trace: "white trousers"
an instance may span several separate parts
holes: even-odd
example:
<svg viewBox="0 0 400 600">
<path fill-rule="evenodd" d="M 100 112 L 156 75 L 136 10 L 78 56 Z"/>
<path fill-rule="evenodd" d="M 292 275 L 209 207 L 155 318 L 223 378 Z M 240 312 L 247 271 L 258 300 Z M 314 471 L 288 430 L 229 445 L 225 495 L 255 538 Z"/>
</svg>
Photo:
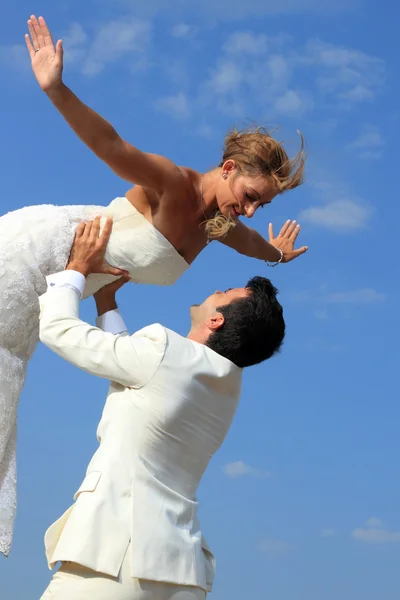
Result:
<svg viewBox="0 0 400 600">
<path fill-rule="evenodd" d="M 116 578 L 93 571 L 74 563 L 63 563 L 59 570 L 54 574 L 50 583 L 40 600 L 206 600 L 206 591 L 197 587 L 179 586 L 151 581 L 133 579 L 130 574 L 129 551 L 127 551 L 119 576 Z"/>
</svg>

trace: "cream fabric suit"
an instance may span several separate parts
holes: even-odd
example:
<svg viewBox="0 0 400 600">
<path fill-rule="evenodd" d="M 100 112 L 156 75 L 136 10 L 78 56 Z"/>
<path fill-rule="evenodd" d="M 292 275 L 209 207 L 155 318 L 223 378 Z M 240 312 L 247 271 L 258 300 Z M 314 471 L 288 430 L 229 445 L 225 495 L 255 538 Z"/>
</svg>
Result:
<svg viewBox="0 0 400 600">
<path fill-rule="evenodd" d="M 75 502 L 48 530 L 45 537 L 46 553 L 50 569 L 59 561 L 70 561 L 113 577 L 118 577 L 128 546 L 132 578 L 198 587 L 211 592 L 216 562 L 203 536 L 197 516 L 197 488 L 211 458 L 224 440 L 236 411 L 241 389 L 242 370 L 205 346 L 189 340 L 157 324 L 145 328 L 131 336 L 106 333 L 79 320 L 79 294 L 69 287 L 58 287 L 50 290 L 40 298 L 41 312 L 40 339 L 59 355 L 86 371 L 112 381 L 98 431 L 99 447 L 88 467 L 86 477 L 74 496 Z"/>
</svg>

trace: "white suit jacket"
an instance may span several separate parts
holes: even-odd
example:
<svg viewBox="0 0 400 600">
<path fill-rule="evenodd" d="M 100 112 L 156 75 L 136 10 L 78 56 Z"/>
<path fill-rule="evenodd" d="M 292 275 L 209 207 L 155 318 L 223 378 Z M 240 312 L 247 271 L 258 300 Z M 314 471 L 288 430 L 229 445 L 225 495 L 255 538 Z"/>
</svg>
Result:
<svg viewBox="0 0 400 600">
<path fill-rule="evenodd" d="M 99 447 L 88 466 L 86 477 L 74 496 L 75 503 L 50 527 L 45 536 L 46 555 L 50 569 L 59 561 L 71 561 L 108 575 L 117 576 L 128 546 L 131 541 L 131 573 L 134 578 L 201 587 L 207 591 L 211 591 L 215 569 L 215 560 L 203 536 L 197 516 L 198 503 L 196 497 L 197 488 L 211 458 L 224 441 L 238 406 L 243 370 L 205 346 L 189 340 L 158 324 L 147 327 L 131 336 L 108 333 L 79 320 L 79 293 L 68 287 L 55 287 L 41 297 L 40 339 L 50 348 L 73 364 L 90 373 L 111 380 L 108 396 L 98 430 Z"/>
</svg>

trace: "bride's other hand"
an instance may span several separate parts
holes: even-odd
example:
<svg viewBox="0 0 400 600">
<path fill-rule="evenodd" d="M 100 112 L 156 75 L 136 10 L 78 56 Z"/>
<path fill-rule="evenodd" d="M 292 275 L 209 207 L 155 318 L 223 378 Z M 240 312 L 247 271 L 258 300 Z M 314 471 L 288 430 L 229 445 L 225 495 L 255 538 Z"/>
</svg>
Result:
<svg viewBox="0 0 400 600">
<path fill-rule="evenodd" d="M 282 263 L 287 263 L 308 251 L 308 247 L 304 246 L 298 249 L 294 248 L 298 236 L 300 231 L 300 226 L 294 221 L 287 220 L 276 237 L 274 235 L 273 226 L 271 222 L 269 225 L 269 243 L 283 251 L 283 258 Z"/>
<path fill-rule="evenodd" d="M 94 295 L 94 299 L 96 304 L 98 315 L 100 316 L 110 311 L 118 309 L 116 298 L 116 294 L 119 289 L 126 283 L 130 281 L 130 276 L 126 275 L 109 284 L 97 291 Z"/>
<path fill-rule="evenodd" d="M 124 275 L 118 279 L 100 289 L 93 295 L 96 302 L 104 300 L 115 299 L 116 294 L 119 289 L 124 285 L 130 281 L 130 274 Z"/>
<path fill-rule="evenodd" d="M 63 60 L 63 52 L 62 41 L 58 40 L 55 46 L 50 32 L 43 16 L 37 19 L 33 14 L 28 21 L 29 35 L 25 34 L 25 39 L 31 60 L 32 68 L 38 82 L 43 91 L 48 92 L 57 88 L 62 82 Z"/>
</svg>

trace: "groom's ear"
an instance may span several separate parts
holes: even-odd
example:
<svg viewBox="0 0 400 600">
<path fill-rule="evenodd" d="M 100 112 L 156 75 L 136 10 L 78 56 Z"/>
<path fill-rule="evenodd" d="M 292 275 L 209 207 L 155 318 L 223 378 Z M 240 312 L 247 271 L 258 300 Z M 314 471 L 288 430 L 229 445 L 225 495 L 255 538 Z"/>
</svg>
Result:
<svg viewBox="0 0 400 600">
<path fill-rule="evenodd" d="M 212 331 L 218 331 L 223 326 L 225 322 L 225 318 L 223 314 L 219 312 L 215 312 L 207 321 L 207 327 Z"/>
</svg>

